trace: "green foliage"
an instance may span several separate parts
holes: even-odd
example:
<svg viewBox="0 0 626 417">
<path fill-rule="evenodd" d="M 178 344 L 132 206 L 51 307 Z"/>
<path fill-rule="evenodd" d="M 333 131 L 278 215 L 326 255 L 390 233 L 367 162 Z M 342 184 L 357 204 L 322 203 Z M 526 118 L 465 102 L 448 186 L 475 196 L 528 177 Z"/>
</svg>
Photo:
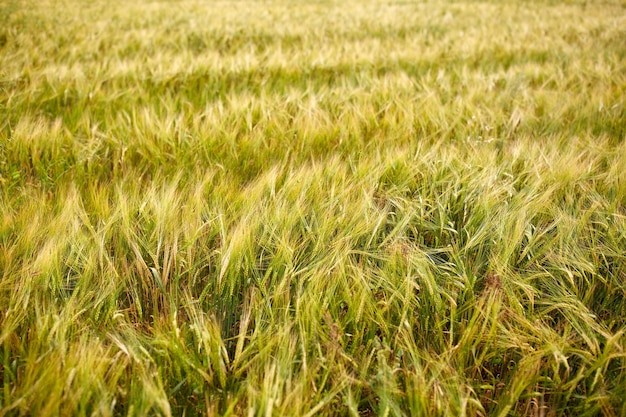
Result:
<svg viewBox="0 0 626 417">
<path fill-rule="evenodd" d="M 624 415 L 626 390 L 626 72 L 624 3 L 619 1 L 561 1 L 313 2 L 23 1 L 0 4 L 0 415 L 96 415 L 403 416 L 472 415 L 567 416 Z"/>
</svg>

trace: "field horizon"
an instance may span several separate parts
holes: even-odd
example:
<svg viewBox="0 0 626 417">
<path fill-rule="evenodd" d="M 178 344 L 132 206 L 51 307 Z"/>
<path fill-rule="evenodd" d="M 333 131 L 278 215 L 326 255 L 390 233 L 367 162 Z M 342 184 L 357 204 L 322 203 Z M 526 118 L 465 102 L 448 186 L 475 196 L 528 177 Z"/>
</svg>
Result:
<svg viewBox="0 0 626 417">
<path fill-rule="evenodd" d="M 626 4 L 623 0 L 447 1 L 344 1 L 9 0 L 0 2 L 0 416 L 376 416 L 626 416 Z"/>
</svg>

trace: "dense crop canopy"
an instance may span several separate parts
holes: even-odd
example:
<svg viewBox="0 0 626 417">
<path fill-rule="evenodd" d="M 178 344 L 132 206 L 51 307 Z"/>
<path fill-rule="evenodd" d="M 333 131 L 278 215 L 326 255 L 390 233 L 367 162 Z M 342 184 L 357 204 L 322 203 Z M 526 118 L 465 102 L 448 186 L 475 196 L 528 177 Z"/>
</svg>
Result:
<svg viewBox="0 0 626 417">
<path fill-rule="evenodd" d="M 290 1 L 0 0 L 0 415 L 42 415 L 454 416 L 463 415 L 575 416 L 625 415 L 626 383 L 626 4 L 620 0 L 454 1 Z"/>
</svg>

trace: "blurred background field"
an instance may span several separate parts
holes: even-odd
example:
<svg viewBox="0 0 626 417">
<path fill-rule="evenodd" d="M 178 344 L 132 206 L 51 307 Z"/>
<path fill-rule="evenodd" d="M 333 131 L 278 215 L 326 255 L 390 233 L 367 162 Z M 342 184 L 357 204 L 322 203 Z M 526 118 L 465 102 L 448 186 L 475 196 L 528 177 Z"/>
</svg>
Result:
<svg viewBox="0 0 626 417">
<path fill-rule="evenodd" d="M 613 0 L 529 1 L 161 1 L 7 0 L 0 2 L 0 415 L 450 416 L 567 416 L 626 415 L 626 2 Z"/>
</svg>

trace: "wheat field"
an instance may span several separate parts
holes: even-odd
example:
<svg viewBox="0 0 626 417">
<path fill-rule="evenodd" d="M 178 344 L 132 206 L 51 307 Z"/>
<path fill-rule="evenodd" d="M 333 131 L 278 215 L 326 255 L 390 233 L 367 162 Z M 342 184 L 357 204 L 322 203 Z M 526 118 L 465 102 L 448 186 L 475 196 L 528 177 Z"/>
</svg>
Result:
<svg viewBox="0 0 626 417">
<path fill-rule="evenodd" d="M 622 0 L 345 0 L 205 0 L 0 0 L 0 416 L 626 416 L 626 3 Z"/>
</svg>

